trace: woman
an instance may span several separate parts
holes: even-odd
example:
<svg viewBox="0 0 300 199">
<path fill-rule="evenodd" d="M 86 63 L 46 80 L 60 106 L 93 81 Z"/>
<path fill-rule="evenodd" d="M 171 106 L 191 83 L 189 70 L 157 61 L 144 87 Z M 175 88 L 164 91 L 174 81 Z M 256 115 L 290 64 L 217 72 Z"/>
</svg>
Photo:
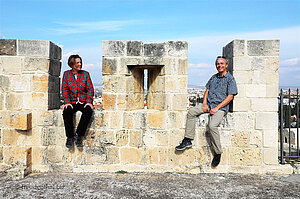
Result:
<svg viewBox="0 0 300 199">
<path fill-rule="evenodd" d="M 71 55 L 68 60 L 68 64 L 72 69 L 65 71 L 63 75 L 62 86 L 62 94 L 64 101 L 63 116 L 65 128 L 67 139 L 66 143 L 66 147 L 69 148 L 73 146 L 74 133 L 73 120 L 73 116 L 77 111 L 81 111 L 82 113 L 75 135 L 75 143 L 77 147 L 80 147 L 82 143 L 82 137 L 85 133 L 89 122 L 93 112 L 93 100 L 94 90 L 92 82 L 89 73 L 86 71 L 82 70 L 82 58 L 78 55 Z"/>
</svg>

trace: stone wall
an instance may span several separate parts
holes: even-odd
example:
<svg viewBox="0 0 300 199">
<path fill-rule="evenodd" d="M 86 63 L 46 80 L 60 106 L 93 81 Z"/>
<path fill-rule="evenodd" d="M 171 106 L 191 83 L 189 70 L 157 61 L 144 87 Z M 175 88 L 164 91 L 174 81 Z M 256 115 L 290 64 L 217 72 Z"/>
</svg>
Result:
<svg viewBox="0 0 300 199">
<path fill-rule="evenodd" d="M 61 49 L 50 42 L 21 40 L 0 40 L 0 78 L 1 82 L 0 105 L 0 164 L 9 171 L 15 172 L 16 165 L 22 165 L 20 172 L 98 172 L 103 171 L 114 172 L 119 170 L 153 172 L 187 172 L 191 173 L 210 172 L 263 173 L 289 173 L 293 170 L 288 166 L 278 165 L 277 128 L 277 105 L 279 50 L 279 41 L 257 41 L 235 40 L 224 47 L 223 54 L 229 58 L 230 70 L 236 79 L 239 93 L 234 100 L 231 112 L 224 119 L 220 127 L 222 145 L 224 153 L 220 164 L 215 170 L 210 167 L 212 156 L 208 143 L 209 137 L 206 133 L 207 114 L 202 115 L 199 120 L 193 147 L 183 152 L 176 152 L 174 148 L 183 139 L 186 115 L 187 81 L 187 42 L 176 41 L 145 44 L 140 41 L 103 41 L 102 76 L 104 110 L 95 110 L 90 127 L 84 139 L 82 148 L 74 147 L 68 150 L 65 146 L 65 135 L 62 117 L 62 111 L 57 109 L 59 104 L 59 81 Z M 143 107 L 144 69 L 148 69 L 148 110 Z M 77 122 L 81 113 L 77 113 Z"/>
</svg>

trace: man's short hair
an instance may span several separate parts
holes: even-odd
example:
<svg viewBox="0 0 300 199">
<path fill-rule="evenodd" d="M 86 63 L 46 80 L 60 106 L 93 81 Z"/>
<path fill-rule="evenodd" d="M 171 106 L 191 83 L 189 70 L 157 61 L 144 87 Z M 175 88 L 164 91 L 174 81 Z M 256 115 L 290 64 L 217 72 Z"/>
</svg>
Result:
<svg viewBox="0 0 300 199">
<path fill-rule="evenodd" d="M 82 58 L 77 54 L 75 55 L 71 55 L 68 59 L 68 65 L 71 67 L 76 64 L 76 63 L 75 59 L 80 58 L 80 59 L 82 63 Z"/>
<path fill-rule="evenodd" d="M 228 61 L 226 57 L 224 56 L 217 56 L 215 63 L 216 66 L 216 64 L 218 59 L 221 58 L 225 59 L 227 65 L 228 63 Z"/>
</svg>

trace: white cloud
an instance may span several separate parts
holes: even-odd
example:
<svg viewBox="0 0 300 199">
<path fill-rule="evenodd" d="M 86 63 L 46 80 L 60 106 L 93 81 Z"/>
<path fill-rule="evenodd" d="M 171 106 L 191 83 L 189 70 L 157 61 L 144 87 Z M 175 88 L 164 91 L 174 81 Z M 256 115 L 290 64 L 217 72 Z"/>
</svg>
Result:
<svg viewBox="0 0 300 199">
<path fill-rule="evenodd" d="M 101 67 L 100 68 L 100 63 L 97 63 L 93 64 L 83 64 L 83 67 L 86 69 L 100 69 Z"/>
<path fill-rule="evenodd" d="M 298 64 L 300 59 L 300 58 L 293 58 L 291 59 L 287 59 L 281 62 L 280 65 L 283 66 L 293 66 Z"/>
<path fill-rule="evenodd" d="M 69 59 L 67 58 L 71 55 L 78 54 L 79 52 L 80 51 L 76 49 L 65 53 L 63 53 L 62 60 L 64 60 Z"/>
<path fill-rule="evenodd" d="M 187 65 L 191 68 L 209 68 L 212 66 L 209 64 L 205 63 L 201 63 L 195 64 L 191 63 Z"/>
<path fill-rule="evenodd" d="M 125 20 L 121 21 L 102 21 L 88 22 L 74 23 L 58 22 L 56 23 L 62 26 L 62 28 L 56 28 L 50 29 L 58 34 L 70 34 L 85 33 L 97 31 L 116 31 L 120 30 L 125 26 L 135 24 L 139 22 L 138 20 Z"/>
</svg>

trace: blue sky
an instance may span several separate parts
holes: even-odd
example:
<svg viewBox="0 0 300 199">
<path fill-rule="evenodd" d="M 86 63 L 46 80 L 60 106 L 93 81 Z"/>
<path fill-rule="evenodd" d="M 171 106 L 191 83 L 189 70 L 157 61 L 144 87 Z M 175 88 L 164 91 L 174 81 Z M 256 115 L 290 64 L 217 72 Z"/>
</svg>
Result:
<svg viewBox="0 0 300 199">
<path fill-rule="evenodd" d="M 210 76 L 216 72 L 214 65 L 215 57 L 221 54 L 222 47 L 234 39 L 281 39 L 279 77 L 281 86 L 300 86 L 300 0 L 179 0 L 97 0 L 0 0 L 0 38 L 15 39 L 50 40 L 63 48 L 63 71 L 68 69 L 66 60 L 70 54 L 81 54 L 84 64 L 84 69 L 90 72 L 94 83 L 101 83 L 101 40 L 140 40 L 146 42 L 161 42 L 171 40 L 183 40 L 189 42 L 189 76 L 188 83 L 194 85 L 204 85 Z"/>
</svg>

